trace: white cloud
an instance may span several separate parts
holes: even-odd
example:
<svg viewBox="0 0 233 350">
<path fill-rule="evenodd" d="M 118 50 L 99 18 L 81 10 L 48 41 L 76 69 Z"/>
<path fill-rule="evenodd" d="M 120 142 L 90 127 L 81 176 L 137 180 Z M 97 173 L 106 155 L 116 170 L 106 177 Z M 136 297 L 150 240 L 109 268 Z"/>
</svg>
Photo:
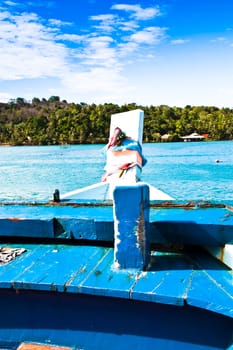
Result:
<svg viewBox="0 0 233 350">
<path fill-rule="evenodd" d="M 7 102 L 13 97 L 10 93 L 2 92 L 0 90 L 0 101 L 3 102 Z"/>
<path fill-rule="evenodd" d="M 101 36 L 97 37 L 92 37 L 87 39 L 86 42 L 86 46 L 84 50 L 83 51 L 82 57 L 83 59 L 82 63 L 94 66 L 99 65 L 107 67 L 116 66 L 118 63 L 116 48 L 114 47 L 110 47 L 110 45 L 113 41 L 114 40 L 110 37 L 106 36 Z"/>
<path fill-rule="evenodd" d="M 90 19 L 96 21 L 103 21 L 113 23 L 114 21 L 115 16 L 111 14 L 106 14 L 102 15 L 104 14 L 101 15 L 91 16 Z"/>
<path fill-rule="evenodd" d="M 5 4 L 9 6 L 15 6 L 18 4 L 16 2 L 10 1 L 5 1 Z"/>
<path fill-rule="evenodd" d="M 176 40 L 171 40 L 171 44 L 176 45 L 185 44 L 191 41 L 187 39 L 174 39 Z"/>
<path fill-rule="evenodd" d="M 151 7 L 143 9 L 140 5 L 133 5 L 121 4 L 117 4 L 112 6 L 112 9 L 118 10 L 122 10 L 128 12 L 130 12 L 132 17 L 138 20 L 146 20 L 151 19 L 155 17 L 160 15 L 160 11 L 158 7 Z"/>
<path fill-rule="evenodd" d="M 134 42 L 138 43 L 147 44 L 153 44 L 158 43 L 164 38 L 165 34 L 165 28 L 155 27 L 148 27 L 131 35 L 130 39 Z"/>
<path fill-rule="evenodd" d="M 95 26 L 96 29 L 101 30 L 105 32 L 109 32 L 109 33 L 113 31 L 114 30 L 114 26 L 116 18 L 114 15 L 108 14 L 103 14 L 105 15 L 100 15 L 92 16 L 89 18 L 93 21 L 100 22 L 100 24 Z"/>
<path fill-rule="evenodd" d="M 0 63 L 0 79 L 9 80 L 47 76 L 52 76 L 61 71 L 64 65 L 64 59 L 67 54 L 67 50 L 65 46 L 55 41 L 55 35 L 52 29 L 45 27 L 41 22 L 38 16 L 34 14 L 25 14 L 13 16 L 8 13 L 7 19 L 0 20 L 0 29 L 1 33 L 0 44 L 1 48 Z"/>
<path fill-rule="evenodd" d="M 119 44 L 118 49 L 119 58 L 120 57 L 124 57 L 131 56 L 132 53 L 136 52 L 139 47 L 138 43 L 132 41 L 128 41 L 128 42 L 121 44 Z"/>
<path fill-rule="evenodd" d="M 91 16 L 90 18 L 92 21 L 101 22 L 93 27 L 97 30 L 106 33 L 112 33 L 116 34 L 118 33 L 130 31 L 131 32 L 137 30 L 139 27 L 139 25 L 135 19 L 127 19 L 123 17 L 123 18 L 116 15 L 108 14 L 104 14 L 106 15 Z"/>
<path fill-rule="evenodd" d="M 1 21 L 9 18 L 10 14 L 8 11 L 3 11 L 1 12 L 0 13 L 0 19 Z"/>
<path fill-rule="evenodd" d="M 221 42 L 226 41 L 228 40 L 224 37 L 218 37 L 210 41 L 215 42 Z"/>
<path fill-rule="evenodd" d="M 122 31 L 125 32 L 129 31 L 130 32 L 136 31 L 139 27 L 138 23 L 135 21 L 132 20 L 130 21 L 131 20 L 119 23 L 119 25 Z"/>
<path fill-rule="evenodd" d="M 66 91 L 69 91 L 69 97 L 74 100 L 79 96 L 79 100 L 89 103 L 100 103 L 113 102 L 121 104 L 122 100 L 126 103 L 128 97 L 131 96 L 135 88 L 129 85 L 128 81 L 120 74 L 120 70 L 115 67 L 102 67 L 98 68 L 92 68 L 88 71 L 77 73 L 71 74 L 67 74 L 63 81 L 64 86 Z M 124 92 L 122 95 L 122 91 Z"/>
<path fill-rule="evenodd" d="M 148 54 L 144 47 L 144 55 L 140 56 L 139 48 L 145 45 L 152 46 L 159 43 L 164 38 L 166 29 L 152 26 L 144 28 L 140 26 L 139 21 L 158 16 L 159 10 L 152 8 L 143 9 L 138 5 L 129 6 L 123 5 L 115 5 L 115 9 L 127 11 L 132 18 L 108 14 L 89 17 L 94 24 L 89 31 L 77 31 L 76 27 L 71 23 L 53 19 L 46 20 L 34 13 L 13 13 L 5 11 L 0 12 L 0 30 L 1 34 L 0 41 L 1 52 L 0 59 L 0 80 L 12 81 L 17 80 L 22 82 L 26 79 L 32 79 L 33 86 L 31 99 L 36 95 L 36 79 L 40 79 L 40 86 L 44 83 L 47 87 L 46 92 L 53 91 L 51 80 L 56 79 L 57 85 L 53 87 L 62 98 L 69 96 L 81 96 L 84 101 L 86 96 L 93 96 L 93 90 L 98 100 L 120 101 L 120 96 L 131 96 L 134 90 L 123 76 L 125 65 L 133 64 L 137 58 L 148 59 Z M 21 90 L 19 94 L 26 98 L 30 99 L 30 89 L 26 89 L 24 94 Z M 12 98 L 11 94 L 3 91 L 0 95 L 0 99 Z M 45 77 L 50 79 L 50 86 L 48 87 Z"/>
<path fill-rule="evenodd" d="M 80 43 L 84 41 L 85 40 L 85 36 L 74 34 L 60 34 L 56 36 L 56 39 L 60 40 L 69 41 L 75 43 Z"/>
<path fill-rule="evenodd" d="M 48 22 L 51 26 L 60 27 L 66 26 L 70 26 L 73 24 L 70 22 L 65 22 L 60 20 L 54 19 L 49 19 Z"/>
</svg>

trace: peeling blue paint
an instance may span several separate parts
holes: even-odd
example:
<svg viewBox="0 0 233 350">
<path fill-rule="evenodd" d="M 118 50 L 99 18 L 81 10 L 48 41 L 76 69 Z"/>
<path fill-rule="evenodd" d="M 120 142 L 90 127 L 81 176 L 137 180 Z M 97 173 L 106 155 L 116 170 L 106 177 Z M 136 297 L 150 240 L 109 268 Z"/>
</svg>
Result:
<svg viewBox="0 0 233 350">
<path fill-rule="evenodd" d="M 114 343 L 113 349 L 122 348 L 125 344 L 129 349 L 140 344 L 140 349 L 157 348 L 165 350 L 169 344 L 170 348 L 189 349 L 219 349 L 230 348 L 232 344 L 233 314 L 233 276 L 230 268 L 195 246 L 208 243 L 218 247 L 226 242 L 232 245 L 233 233 L 233 224 L 231 212 L 226 208 L 185 209 L 181 208 L 150 208 L 150 214 L 145 210 L 143 220 L 148 221 L 150 236 L 148 242 L 159 244 L 160 248 L 149 251 L 148 269 L 134 268 L 117 269 L 114 263 L 114 224 L 112 206 L 95 208 L 95 207 L 51 206 L 35 206 L 35 211 L 26 206 L 20 206 L 18 218 L 16 207 L 6 209 L 10 218 L 4 218 L 4 209 L 1 214 L 0 227 L 1 247 L 24 248 L 25 252 L 0 268 L 0 304 L 3 314 L 8 316 L 0 324 L 0 345 L 20 340 L 41 341 L 46 339 L 57 344 L 67 345 L 74 344 L 78 348 L 90 348 L 94 338 L 106 350 Z M 137 215 L 133 217 L 130 229 L 135 234 L 143 206 L 139 205 Z M 38 244 L 29 244 L 27 238 L 39 238 Z M 142 203 L 144 197 L 140 195 L 138 203 Z M 128 220 L 127 213 L 122 212 L 124 219 Z M 67 303 L 66 309 L 62 309 L 63 302 Z M 15 243 L 8 243 L 14 237 Z M 38 303 L 43 298 L 43 304 Z M 48 238 L 50 243 L 45 243 Z M 56 303 L 58 297 L 60 302 Z"/>
<path fill-rule="evenodd" d="M 135 268 L 144 269 L 149 264 L 150 250 L 149 214 L 149 187 L 146 185 L 138 185 L 136 186 L 117 186 L 115 189 L 113 194 L 114 198 L 114 224 L 115 222 L 114 231 L 114 262 L 121 268 Z"/>
</svg>

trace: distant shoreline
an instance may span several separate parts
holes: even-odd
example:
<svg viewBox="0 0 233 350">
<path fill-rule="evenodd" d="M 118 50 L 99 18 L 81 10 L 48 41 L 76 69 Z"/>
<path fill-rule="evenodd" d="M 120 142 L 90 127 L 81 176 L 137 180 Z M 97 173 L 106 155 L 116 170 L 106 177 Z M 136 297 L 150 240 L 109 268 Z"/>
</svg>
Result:
<svg viewBox="0 0 233 350">
<path fill-rule="evenodd" d="M 108 142 L 92 142 L 74 143 L 70 142 L 72 143 L 64 143 L 46 144 L 20 143 L 16 144 L 10 143 L 0 143 L 0 148 L 1 146 L 3 147 L 10 146 L 12 147 L 17 146 L 21 147 L 22 146 L 62 146 L 81 145 L 86 145 L 101 144 L 105 144 Z M 143 144 L 148 143 L 156 144 L 167 143 L 199 143 L 218 142 L 233 141 L 233 140 L 217 139 L 219 140 L 209 139 L 206 139 L 202 140 L 188 140 L 180 141 L 182 140 L 176 141 L 178 140 L 170 141 L 151 141 L 143 142 Z"/>
</svg>

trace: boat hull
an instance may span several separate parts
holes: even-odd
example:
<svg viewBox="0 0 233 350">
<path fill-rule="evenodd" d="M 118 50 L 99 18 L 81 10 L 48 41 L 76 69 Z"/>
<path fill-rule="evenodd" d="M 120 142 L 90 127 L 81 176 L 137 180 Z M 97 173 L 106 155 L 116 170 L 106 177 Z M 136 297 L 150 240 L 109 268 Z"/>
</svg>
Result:
<svg viewBox="0 0 233 350">
<path fill-rule="evenodd" d="M 0 322 L 0 346 L 16 349 L 21 342 L 40 343 L 49 345 L 66 346 L 72 349 L 98 350 L 121 349 L 153 349 L 157 348 L 162 350 L 173 349 L 227 349 L 232 343 L 232 319 L 228 317 L 185 305 L 182 309 L 179 306 L 147 303 L 142 301 L 118 299 L 96 296 L 83 295 L 36 291 L 15 291 L 6 289 L 0 291 L 0 304 L 2 315 Z"/>
</svg>

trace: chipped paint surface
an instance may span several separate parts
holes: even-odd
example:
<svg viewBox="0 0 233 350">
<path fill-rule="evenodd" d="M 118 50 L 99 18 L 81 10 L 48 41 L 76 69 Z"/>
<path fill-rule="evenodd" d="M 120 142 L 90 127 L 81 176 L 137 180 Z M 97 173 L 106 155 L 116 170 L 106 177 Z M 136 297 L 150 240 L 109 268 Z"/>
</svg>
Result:
<svg viewBox="0 0 233 350">
<path fill-rule="evenodd" d="M 183 306 L 187 304 L 194 305 L 199 308 L 207 309 L 222 314 L 233 317 L 232 311 L 233 296 L 232 271 L 209 255 L 203 252 L 186 250 L 178 251 L 174 250 L 158 251 L 152 251 L 150 257 L 150 263 L 146 272 L 135 269 L 118 270 L 113 268 L 114 254 L 113 248 L 108 248 L 89 246 L 42 244 L 24 244 L 26 252 L 10 263 L 0 267 L 0 288 L 8 288 L 19 291 L 24 290 L 57 291 L 57 292 L 105 296 L 149 302 Z M 15 248 L 18 244 L 10 245 Z"/>
<path fill-rule="evenodd" d="M 149 223 L 149 213 L 148 209 L 149 197 L 149 187 L 145 185 L 138 186 L 118 186 L 113 193 L 114 197 L 114 263 L 120 268 L 137 268 L 144 269 L 149 264 L 150 248 L 150 235 L 148 221 Z"/>
<path fill-rule="evenodd" d="M 68 239 L 87 240 L 95 242 L 102 241 L 114 242 L 114 227 L 113 210 L 112 206 L 84 205 L 62 205 L 9 205 L 1 207 L 0 216 L 0 236 L 5 237 L 26 237 L 33 238 Z M 201 208 L 199 205 L 187 210 L 184 206 L 180 207 L 163 207 L 150 207 L 150 218 L 149 222 L 151 235 L 150 239 L 152 244 L 163 244 L 167 245 L 174 244 L 186 244 L 218 247 L 227 244 L 233 244 L 233 212 L 227 207 L 213 207 Z M 16 217 L 16 221 L 11 219 Z"/>
<path fill-rule="evenodd" d="M 150 238 L 152 243 L 147 270 L 135 269 L 117 270 L 114 265 L 114 231 L 112 206 L 42 206 L 23 206 L 9 207 L 2 207 L 0 224 L 1 248 L 25 249 L 24 253 L 18 256 L 7 264 L 0 266 L 0 281 L 1 309 L 7 316 L 0 327 L 0 347 L 4 345 L 3 341 L 33 341 L 45 343 L 40 345 L 52 347 L 57 344 L 76 350 L 93 348 L 93 342 L 104 349 L 134 348 L 140 343 L 140 349 L 156 348 L 166 350 L 168 346 L 183 349 L 198 350 L 201 343 L 209 349 L 220 349 L 229 347 L 233 314 L 233 297 L 232 270 L 224 264 L 202 250 L 195 247 L 196 243 L 205 245 L 210 242 L 215 249 L 226 241 L 231 248 L 233 220 L 232 213 L 227 207 L 190 208 L 150 208 Z M 142 228 L 143 222 L 136 217 L 136 227 Z M 211 332 L 205 326 L 211 318 Z M 5 218 L 6 212 L 10 218 L 21 218 L 13 221 Z M 192 329 L 198 330 L 198 339 L 195 331 L 192 335 Z M 8 235 L 10 229 L 14 237 Z M 161 322 L 151 322 L 154 318 Z M 42 297 L 42 303 L 37 302 Z M 179 323 L 174 322 L 179 317 Z M 50 344 L 46 343 L 49 338 Z"/>
</svg>

